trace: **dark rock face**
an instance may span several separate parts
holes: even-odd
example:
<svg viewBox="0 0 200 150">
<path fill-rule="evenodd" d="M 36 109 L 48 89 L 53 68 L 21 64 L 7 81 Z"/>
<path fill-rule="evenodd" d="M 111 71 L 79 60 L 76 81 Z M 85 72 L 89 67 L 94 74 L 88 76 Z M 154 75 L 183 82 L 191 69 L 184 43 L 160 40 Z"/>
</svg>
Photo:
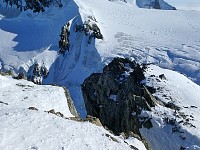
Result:
<svg viewBox="0 0 200 150">
<path fill-rule="evenodd" d="M 152 9 L 156 9 L 171 10 L 176 10 L 176 8 L 172 6 L 163 0 L 136 0 L 136 3 L 138 7 L 143 8 Z"/>
<path fill-rule="evenodd" d="M 152 8 L 157 9 L 161 9 L 160 4 L 158 0 L 154 0 L 156 1 L 150 3 L 149 7 Z"/>
<path fill-rule="evenodd" d="M 95 38 L 99 39 L 103 39 L 103 36 L 101 32 L 99 27 L 98 27 L 96 23 L 97 23 L 96 19 L 92 16 L 88 16 L 88 20 L 83 23 L 85 24 L 81 25 L 76 25 L 75 30 L 75 32 L 84 32 L 85 34 L 88 38 L 88 44 L 91 44 L 91 40 L 94 38 L 95 40 Z"/>
<path fill-rule="evenodd" d="M 47 78 L 47 77 L 49 73 L 49 71 L 44 64 L 40 65 L 37 63 L 36 63 L 31 66 L 30 67 L 27 73 L 27 80 L 31 81 L 36 84 L 40 85 L 42 84 L 42 80 Z"/>
<path fill-rule="evenodd" d="M 140 65 L 128 59 L 119 58 L 115 58 L 112 62 L 103 69 L 103 73 L 95 73 L 86 79 L 82 85 L 82 90 L 86 108 L 88 115 L 90 115 L 99 118 L 103 126 L 106 126 L 116 134 L 124 132 L 128 135 L 131 131 L 140 136 L 139 128 L 143 126 L 148 128 L 152 127 L 151 118 L 147 117 L 140 116 L 142 110 L 146 110 L 151 111 L 151 107 L 154 107 L 157 103 L 155 98 L 151 94 L 146 87 L 145 87 L 140 83 L 144 78 L 143 70 Z"/>
<path fill-rule="evenodd" d="M 4 4 L 5 2 L 7 7 L 9 6 L 11 7 L 15 6 L 21 11 L 25 10 L 23 11 L 29 10 L 27 9 L 33 10 L 34 13 L 44 12 L 46 10 L 44 9 L 52 6 L 57 7 L 62 7 L 62 3 L 61 0 L 3 0 Z"/>
<path fill-rule="evenodd" d="M 63 88 L 65 92 L 65 95 L 67 100 L 68 106 L 71 113 L 73 115 L 78 118 L 79 118 L 79 114 L 78 114 L 73 102 L 73 101 L 68 90 L 64 87 Z"/>
<path fill-rule="evenodd" d="M 61 28 L 61 32 L 60 36 L 59 45 L 60 51 L 59 49 L 59 54 L 61 54 L 65 55 L 66 50 L 68 50 L 69 53 L 70 44 L 69 41 L 70 30 L 69 32 L 70 28 L 70 23 L 69 22 L 67 23 Z"/>
</svg>

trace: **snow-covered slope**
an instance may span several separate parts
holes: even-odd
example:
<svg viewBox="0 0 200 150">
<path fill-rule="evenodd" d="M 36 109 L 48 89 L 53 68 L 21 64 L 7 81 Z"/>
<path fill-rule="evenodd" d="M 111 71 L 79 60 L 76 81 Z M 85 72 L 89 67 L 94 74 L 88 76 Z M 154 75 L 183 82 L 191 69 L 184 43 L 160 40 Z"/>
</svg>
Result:
<svg viewBox="0 0 200 150">
<path fill-rule="evenodd" d="M 85 9 L 89 6 L 92 8 L 92 13 L 96 18 L 100 27 L 105 38 L 104 41 L 96 41 L 97 50 L 101 57 L 103 57 L 104 61 L 110 57 L 116 56 L 120 56 L 131 57 L 141 62 L 152 63 L 158 64 L 159 66 L 179 71 L 194 79 L 199 84 L 199 48 L 198 44 L 199 34 L 198 35 L 199 27 L 199 22 L 200 12 L 174 11 L 167 11 L 153 10 L 139 9 L 133 5 L 129 3 L 128 4 L 124 3 L 109 2 L 105 1 L 104 3 L 87 0 L 84 4 L 78 4 L 83 5 Z M 107 8 L 109 9 L 102 9 Z"/>
<path fill-rule="evenodd" d="M 83 118 L 86 115 L 80 85 L 91 73 L 98 72 L 115 57 L 127 57 L 141 63 L 152 63 L 164 68 L 177 71 L 183 74 L 195 82 L 200 85 L 200 48 L 199 44 L 200 40 L 200 11 L 184 11 L 180 10 L 174 11 L 147 9 L 138 8 L 135 0 L 127 0 L 127 3 L 120 0 L 111 1 L 105 0 L 69 0 L 63 2 L 63 8 L 50 8 L 44 13 L 34 14 L 30 11 L 23 12 L 21 13 L 14 8 L 5 8 L 0 4 L 0 69 L 4 71 L 9 70 L 18 73 L 23 71 L 28 72 L 30 67 L 35 63 L 44 64 L 50 70 L 48 78 L 44 80 L 43 84 L 54 84 L 62 85 L 68 88 L 73 99 L 76 107 Z M 13 86 L 6 77 L 1 77 L 3 99 L 1 104 L 1 125 L 3 141 L 4 146 L 12 145 L 12 140 L 7 140 L 4 134 L 17 132 L 20 136 L 17 142 L 20 148 L 20 141 L 23 141 L 24 137 L 28 137 L 21 127 L 11 126 L 16 122 L 20 124 L 25 121 L 27 127 L 35 123 L 39 122 L 43 123 L 41 132 L 38 124 L 32 127 L 32 131 L 39 131 L 34 133 L 34 137 L 38 136 L 45 132 L 49 131 L 48 125 L 51 127 L 52 131 L 48 138 L 35 139 L 35 142 L 27 141 L 28 148 L 37 149 L 43 140 L 50 138 L 51 140 L 46 142 L 52 142 L 55 135 L 59 135 L 58 140 L 59 145 L 52 148 L 59 148 L 61 142 L 72 147 L 75 141 L 79 144 L 86 141 L 85 146 L 89 146 L 92 150 L 92 145 L 87 143 L 91 137 L 96 139 L 94 132 L 84 126 L 88 123 L 80 123 L 77 128 L 77 132 L 80 128 L 85 129 L 83 134 L 78 132 L 77 139 L 73 141 L 70 139 L 76 135 L 71 133 L 74 122 L 65 120 L 44 112 L 53 107 L 52 104 L 47 104 L 46 98 L 40 101 L 41 105 L 31 100 L 38 100 L 37 96 L 43 98 L 43 94 L 34 96 L 31 91 L 49 90 L 54 93 L 49 86 L 44 87 L 39 87 L 30 83 L 22 83 L 29 86 L 16 85 L 18 81 L 13 81 Z M 184 133 L 179 133 L 169 134 L 173 127 L 166 125 L 162 118 L 162 114 L 166 114 L 170 117 L 174 117 L 172 110 L 156 107 L 151 115 L 154 119 L 154 128 L 148 131 L 142 130 L 143 134 L 150 142 L 153 148 L 160 149 L 160 145 L 167 143 L 159 138 L 165 135 L 168 143 L 173 139 L 177 140 L 177 145 L 172 145 L 171 149 L 177 149 L 181 145 L 190 149 L 194 149 L 199 147 L 199 124 L 198 120 L 199 108 L 199 104 L 198 99 L 200 90 L 198 86 L 183 76 L 173 72 L 152 66 L 153 74 L 157 75 L 163 73 L 167 76 L 167 80 L 152 84 L 154 87 L 161 86 L 163 90 L 155 93 L 162 101 L 169 102 L 162 94 L 163 93 L 177 105 L 181 107 L 184 114 L 194 116 L 194 121 L 191 117 L 182 119 L 184 120 L 188 119 L 196 128 L 192 127 L 185 127 L 182 122 L 179 124 Z M 76 25 L 81 25 L 89 19 L 97 24 L 103 35 L 103 40 L 93 38 L 89 45 L 88 38 L 83 32 L 75 32 Z M 70 46 L 70 51 L 64 56 L 57 54 L 59 49 L 58 44 L 61 28 L 68 20 L 70 23 L 70 34 L 69 38 Z M 57 104 L 52 100 L 55 110 L 60 112 L 66 115 L 70 115 L 63 103 L 64 99 L 61 98 L 61 104 Z M 5 92 L 28 93 L 27 97 L 21 94 L 12 95 Z M 104 135 L 99 141 L 103 149 L 108 147 L 100 142 L 106 140 Z M 39 109 L 38 111 L 29 110 L 33 105 Z M 19 100 L 13 101 L 14 96 L 18 96 Z M 84 137 L 88 133 L 94 136 Z M 61 127 L 57 127 L 57 122 L 60 122 Z M 12 88 L 8 88 L 7 84 L 11 84 Z M 157 136 L 153 138 L 158 140 L 151 139 L 152 135 Z M 10 129 L 5 126 L 11 124 Z M 43 117 L 46 121 L 40 122 Z M 11 139 L 15 134 L 10 134 Z M 67 138 L 69 131 L 71 136 Z M 150 77 L 150 81 L 155 79 Z M 162 143 L 157 145 L 157 141 Z M 116 148 L 115 143 L 112 148 Z M 60 94 L 62 89 L 58 90 Z M 182 120 L 177 119 L 179 123 Z M 64 131 L 60 129 L 69 129 Z M 58 94 L 55 99 L 60 95 Z"/>
<path fill-rule="evenodd" d="M 39 86 L 27 81 L 23 80 L 16 80 L 9 78 L 11 77 L 0 76 L 0 123 L 0 150 L 10 150 L 17 149 L 15 150 L 28 149 L 59 149 L 63 150 L 80 149 L 86 150 L 91 149 L 120 149 L 122 150 L 127 149 L 131 149 L 130 144 L 138 148 L 138 149 L 145 150 L 145 148 L 141 141 L 134 138 L 130 139 L 129 140 L 130 145 L 124 142 L 123 137 L 117 137 L 106 131 L 103 127 L 99 127 L 95 125 L 88 122 L 78 122 L 70 120 L 69 117 L 74 117 L 70 112 L 64 92 L 63 88 L 59 87 L 51 86 Z M 48 111 L 53 109 L 60 113 L 54 114 Z M 60 117 L 62 113 L 65 117 Z"/>
<path fill-rule="evenodd" d="M 40 64 L 44 64 L 50 71 L 49 78 L 43 83 L 54 83 L 66 86 L 70 91 L 77 109 L 84 116 L 86 114 L 80 88 L 80 85 L 86 77 L 92 73 L 101 71 L 104 65 L 111 61 L 113 57 L 129 57 L 139 62 L 150 63 L 154 63 L 162 67 L 181 72 L 200 85 L 200 73 L 199 69 L 200 65 L 199 59 L 200 55 L 199 50 L 200 50 L 199 43 L 200 36 L 199 31 L 200 21 L 200 12 L 196 11 L 172 11 L 140 9 L 136 6 L 134 0 L 128 0 L 126 4 L 122 1 L 110 1 L 104 0 L 100 1 L 94 0 L 87 0 L 83 1 L 75 0 L 70 0 L 65 2 L 62 8 L 50 8 L 44 13 L 34 14 L 29 11 L 19 14 L 13 18 L 9 18 L 9 12 L 1 16 L 0 23 L 0 54 L 1 68 L 18 72 L 24 71 L 27 72 L 32 65 L 36 62 Z M 93 40 L 88 44 L 88 37 L 79 32 L 74 32 L 75 25 L 83 24 L 90 16 L 96 18 L 96 23 L 102 32 L 104 40 Z M 62 26 L 69 21 L 71 22 L 70 48 L 70 52 L 63 57 L 58 57 L 57 51 L 59 50 L 58 45 L 60 31 Z M 10 12 L 10 9 L 6 8 L 4 11 Z"/>
<path fill-rule="evenodd" d="M 1 84 L 0 91 L 1 98 L 0 100 L 4 103 L 8 104 L 11 107 L 21 108 L 25 108 L 34 107 L 41 110 L 46 111 L 53 109 L 57 112 L 61 112 L 64 115 L 68 117 L 73 117 L 68 108 L 68 104 L 64 89 L 61 87 L 57 87 L 48 85 L 44 85 L 42 86 L 36 85 L 31 82 L 27 82 L 26 80 L 15 80 L 7 77 L 1 76 L 0 77 L 0 86 Z"/>
<path fill-rule="evenodd" d="M 200 149 L 200 125 L 199 127 L 200 121 L 199 117 L 200 111 L 200 103 L 199 98 L 200 86 L 195 84 L 183 75 L 176 72 L 165 69 L 163 69 L 153 65 L 150 65 L 146 73 L 146 78 L 145 82 L 147 86 L 152 87 L 157 90 L 154 94 L 157 98 L 169 106 L 165 107 L 159 105 L 153 108 L 152 112 L 148 112 L 144 111 L 142 115 L 146 116 L 147 114 L 152 117 L 153 128 L 149 129 L 144 128 L 140 131 L 150 144 L 152 148 L 157 150 L 161 149 L 163 150 L 184 148 L 192 150 L 193 149 Z M 158 76 L 164 74 L 164 78 L 162 79 Z"/>
<path fill-rule="evenodd" d="M 176 7 L 177 9 L 182 10 L 190 10 L 195 11 L 193 10 L 197 11 L 200 11 L 200 2 L 197 0 L 164 0 L 167 2 Z"/>
</svg>

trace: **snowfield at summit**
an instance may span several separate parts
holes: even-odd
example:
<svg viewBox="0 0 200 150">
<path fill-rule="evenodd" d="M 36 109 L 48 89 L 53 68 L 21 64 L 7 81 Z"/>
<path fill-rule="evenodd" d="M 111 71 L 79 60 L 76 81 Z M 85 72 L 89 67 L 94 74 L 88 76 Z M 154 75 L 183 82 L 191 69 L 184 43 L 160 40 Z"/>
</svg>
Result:
<svg viewBox="0 0 200 150">
<path fill-rule="evenodd" d="M 57 7 L 53 5 L 45 8 L 38 13 L 29 9 L 21 11 L 15 6 L 6 5 L 5 1 L 0 1 L 0 130 L 0 150 L 25 149 L 59 149 L 64 150 L 77 149 L 136 149 L 143 150 L 147 149 L 160 150 L 180 150 L 184 149 L 193 150 L 200 149 L 200 23 L 200 7 L 194 1 L 195 5 L 185 6 L 178 1 L 164 0 L 143 0 L 101 0 L 61 0 L 62 6 Z M 98 126 L 89 119 L 84 119 L 87 115 L 87 110 L 82 90 L 83 82 L 93 73 L 99 74 L 105 72 L 105 67 L 115 58 L 126 58 L 140 64 L 147 64 L 143 71 L 145 79 L 140 82 L 151 91 L 150 95 L 159 102 L 150 111 L 143 109 L 139 115 L 134 112 L 130 114 L 148 118 L 151 123 L 150 128 L 146 128 L 144 124 L 139 127 L 139 136 L 134 133 L 129 137 L 112 133 L 103 124 Z M 13 79 L 9 74 L 16 76 L 23 72 L 27 79 L 43 85 L 36 85 L 30 81 Z M 118 96 L 115 92 L 108 96 L 112 103 L 118 103 Z M 130 69 L 123 74 L 128 79 L 134 69 Z M 34 72 L 40 71 L 36 79 Z M 70 32 L 62 33 L 65 28 Z M 105 106 L 99 105 L 97 110 Z M 94 97 L 99 94 L 94 92 Z M 22 0 L 22 6 L 26 1 Z"/>
</svg>

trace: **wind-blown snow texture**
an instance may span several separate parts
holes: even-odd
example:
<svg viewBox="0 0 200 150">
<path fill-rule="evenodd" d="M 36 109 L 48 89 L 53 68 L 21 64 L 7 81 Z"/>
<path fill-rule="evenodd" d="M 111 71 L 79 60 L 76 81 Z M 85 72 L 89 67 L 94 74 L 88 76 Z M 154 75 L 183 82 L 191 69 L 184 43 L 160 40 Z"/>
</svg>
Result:
<svg viewBox="0 0 200 150">
<path fill-rule="evenodd" d="M 61 113 L 68 118 L 73 116 L 70 112 L 64 92 L 63 88 L 47 85 L 49 86 L 39 86 L 27 81 L 23 80 L 14 80 L 9 77 L 5 77 L 0 75 L 0 111 L 0 150 L 10 150 L 17 149 L 15 150 L 28 149 L 63 149 L 67 150 L 76 149 L 114 149 L 131 149 L 129 145 L 125 143 L 122 137 L 117 137 L 113 135 L 101 127 L 98 127 L 88 122 L 78 122 L 63 118 L 50 113 L 44 112 L 53 109 L 57 112 Z M 130 145 L 133 145 L 140 149 L 146 150 L 141 141 L 134 139 L 130 139 Z M 30 107 L 39 109 L 37 110 L 27 109 Z M 117 139 L 113 142 L 112 138 Z"/>
<path fill-rule="evenodd" d="M 36 61 L 40 64 L 45 64 L 50 71 L 48 78 L 42 82 L 45 84 L 49 84 L 53 83 L 66 86 L 69 90 L 74 101 L 75 105 L 82 117 L 86 116 L 80 85 L 91 73 L 101 71 L 104 65 L 108 64 L 114 57 L 128 57 L 142 63 L 152 63 L 164 68 L 180 72 L 199 85 L 200 85 L 200 27 L 200 11 L 168 10 L 158 10 L 138 8 L 135 0 L 127 0 L 127 4 L 119 0 L 114 1 L 102 0 L 86 0 L 82 1 L 78 0 L 63 1 L 63 8 L 49 8 L 45 13 L 34 14 L 30 11 L 21 13 L 14 8 L 4 8 L 0 1 L 0 68 L 3 70 L 12 70 L 16 72 L 27 71 Z M 191 102 L 198 107 L 197 109 L 182 109 L 186 113 L 193 113 L 196 119 L 193 120 L 198 120 L 199 109 L 199 104 L 198 100 L 199 94 L 199 87 L 186 78 L 178 75 L 172 71 L 170 73 L 170 79 L 166 85 L 166 89 L 174 89 L 175 93 L 171 92 L 172 99 L 180 99 L 177 103 L 181 106 Z M 92 39 L 91 44 L 88 44 L 88 37 L 83 33 L 75 32 L 74 26 L 82 24 L 92 16 L 96 18 L 96 23 L 102 32 L 104 39 L 102 40 Z M 62 26 L 70 20 L 70 52 L 64 56 L 58 56 L 57 51 L 59 50 L 58 45 L 60 31 Z M 199 123 L 194 121 L 196 128 L 191 128 L 184 129 L 187 137 L 190 137 L 194 140 L 188 144 L 187 141 L 181 145 L 194 149 L 199 145 Z M 168 130 L 163 129 L 162 125 L 152 129 L 152 132 L 157 131 L 163 135 L 168 135 Z M 165 73 L 164 69 L 155 69 L 155 72 Z M 148 140 L 150 137 L 146 134 L 144 129 L 144 135 Z M 159 110 L 166 111 L 160 108 L 155 108 L 155 112 Z M 155 147 L 155 141 L 151 141 L 152 146 Z M 172 80 L 176 77 L 180 77 L 182 79 Z M 177 141 L 179 147 L 182 141 Z M 172 150 L 175 147 L 167 147 Z M 168 142 L 173 141 L 170 137 Z M 188 94 L 183 94 L 186 90 Z M 167 110 L 169 114 L 173 112 Z M 176 87 L 177 84 L 182 88 Z M 182 81 L 185 85 L 180 84 Z M 194 88 L 186 88 L 191 86 Z M 190 102 L 186 102 L 189 98 Z"/>
<path fill-rule="evenodd" d="M 167 2 L 176 7 L 177 9 L 182 10 L 196 10 L 200 11 L 200 1 L 196 0 L 164 0 Z"/>
<path fill-rule="evenodd" d="M 165 69 L 163 69 L 153 65 L 150 65 L 146 73 L 146 78 L 145 82 L 147 86 L 155 88 L 158 91 L 153 95 L 163 102 L 170 104 L 174 104 L 180 108 L 180 111 L 176 110 L 167 108 L 159 105 L 154 108 L 152 112 L 143 112 L 144 117 L 148 113 L 152 118 L 153 128 L 149 130 L 144 128 L 140 130 L 142 134 L 150 143 L 152 148 L 157 150 L 161 149 L 165 150 L 172 149 L 180 149 L 181 146 L 188 149 L 200 149 L 200 125 L 199 127 L 200 122 L 199 118 L 200 110 L 200 103 L 199 98 L 200 86 L 195 84 L 183 75 L 176 72 Z M 163 80 L 158 77 L 162 74 L 167 78 Z"/>
<path fill-rule="evenodd" d="M 112 2 L 105 0 L 101 1 L 93 0 L 78 1 L 80 0 L 70 0 L 65 2 L 63 8 L 49 8 L 45 13 L 35 14 L 28 12 L 24 12 L 16 15 L 16 11 L 11 11 L 14 9 L 1 7 L 4 11 L 5 16 L 2 15 L 0 21 L 0 58 L 2 69 L 10 69 L 16 71 L 25 71 L 36 62 L 40 64 L 44 63 L 50 70 L 50 77 L 43 83 L 54 83 L 67 86 L 72 94 L 76 106 L 83 116 L 86 114 L 80 90 L 80 85 L 87 76 L 94 72 L 98 72 L 114 57 L 130 57 L 140 62 L 149 63 L 154 63 L 162 67 L 181 72 L 200 85 L 200 51 L 199 41 L 200 37 L 199 31 L 200 23 L 200 11 L 169 11 L 140 9 L 135 5 L 135 1 L 131 0 L 126 3 L 119 1 Z M 104 40 L 92 40 L 91 44 L 87 43 L 87 37 L 82 33 L 74 32 L 75 24 L 81 24 L 88 19 L 88 15 L 96 18 L 99 27 L 104 37 Z M 67 21 L 71 21 L 70 52 L 63 57 L 57 57 L 58 46 L 59 36 L 61 28 Z M 15 16 L 11 20 L 9 16 Z"/>
</svg>

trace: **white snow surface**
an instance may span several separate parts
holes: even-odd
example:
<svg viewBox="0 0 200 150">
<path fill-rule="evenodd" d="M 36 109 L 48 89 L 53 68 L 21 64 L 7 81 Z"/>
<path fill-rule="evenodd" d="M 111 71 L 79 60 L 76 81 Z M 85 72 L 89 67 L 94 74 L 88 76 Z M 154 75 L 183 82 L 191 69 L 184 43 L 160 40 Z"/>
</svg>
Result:
<svg viewBox="0 0 200 150">
<path fill-rule="evenodd" d="M 152 118 L 153 128 L 149 130 L 143 128 L 141 131 L 144 137 L 150 141 L 150 145 L 155 149 L 180 149 L 180 146 L 190 149 L 199 149 L 200 145 L 200 125 L 199 121 L 200 107 L 199 101 L 200 85 L 200 11 L 180 10 L 158 10 L 138 8 L 135 0 L 127 0 L 127 3 L 120 0 L 111 1 L 105 0 L 69 0 L 64 2 L 63 8 L 49 8 L 45 13 L 34 14 L 30 11 L 20 13 L 14 8 L 6 8 L 2 6 L 0 1 L 0 66 L 1 70 L 10 70 L 17 73 L 23 71 L 28 72 L 30 66 L 32 66 L 37 61 L 40 65 L 44 63 L 50 72 L 48 78 L 44 80 L 44 84 L 54 84 L 62 85 L 68 88 L 78 111 L 83 118 L 86 114 L 80 86 L 84 80 L 93 72 L 101 72 L 103 67 L 107 64 L 115 57 L 127 57 L 140 63 L 151 63 L 158 66 L 151 66 L 152 71 L 147 73 L 147 77 L 151 74 L 156 74 L 155 78 L 149 78 L 148 84 L 161 89 L 154 95 L 164 102 L 172 102 L 181 107 L 181 112 L 188 116 L 184 120 L 189 119 L 189 126 L 179 122 L 181 133 L 171 133 L 173 126 L 166 124 L 163 120 L 164 117 L 174 118 L 174 110 L 160 106 L 156 106 L 152 112 L 143 112 L 149 114 Z M 0 135 L 5 140 L 1 140 L 4 144 L 8 146 L 5 133 L 13 133 L 11 136 L 15 136 L 13 132 L 16 128 L 20 136 L 19 141 L 24 139 L 25 133 L 21 132 L 23 128 L 12 126 L 10 130 L 6 127 L 7 123 L 6 118 L 6 111 L 13 116 L 8 116 L 11 126 L 15 122 L 28 116 L 26 120 L 21 120 L 21 123 L 25 121 L 27 126 L 31 125 L 31 116 L 41 116 L 32 118 L 34 122 L 40 122 L 44 124 L 42 132 L 32 132 L 38 136 L 44 131 L 51 131 L 49 143 L 53 143 L 54 135 L 60 135 L 59 139 L 59 143 L 64 143 L 68 140 L 68 145 L 73 146 L 74 141 L 80 143 L 86 141 L 91 138 L 97 139 L 92 131 L 85 127 L 88 123 L 80 123 L 82 127 L 77 127 L 76 132 L 84 128 L 84 134 L 78 132 L 77 140 L 70 140 L 74 135 L 67 137 L 68 133 L 75 129 L 66 127 L 73 125 L 74 121 L 67 121 L 45 113 L 42 111 L 52 107 L 43 103 L 39 105 L 19 94 L 19 98 L 16 102 L 9 101 L 10 105 L 0 104 L 2 107 L 1 115 L 3 120 L 0 125 L 4 127 Z M 74 31 L 76 25 L 80 25 L 93 16 L 97 21 L 91 20 L 97 24 L 103 34 L 104 40 L 92 39 L 91 44 L 88 44 L 88 37 L 83 33 Z M 59 35 L 62 26 L 70 20 L 70 51 L 63 56 L 57 54 L 58 48 Z M 29 140 L 27 148 L 37 149 L 38 143 L 44 141 L 45 138 L 41 140 L 36 138 L 36 142 Z M 167 79 L 160 82 L 151 82 L 156 80 L 157 76 L 164 73 Z M 33 111 L 27 110 L 28 104 L 40 107 L 39 111 Z M 56 104 L 59 110 L 69 115 L 65 107 Z M 92 144 L 85 144 L 85 149 L 93 149 Z M 105 144 L 99 143 L 102 149 L 107 148 Z M 57 127 L 57 121 L 52 120 L 58 120 L 63 127 Z M 6 81 L 5 77 L 1 77 L 2 85 Z M 34 84 L 34 91 L 41 89 Z M 32 131 L 40 130 L 35 125 Z M 5 97 L 12 98 L 12 95 L 4 94 Z M 41 119 L 43 115 L 47 121 L 43 122 Z M 106 140 L 105 137 L 99 140 L 94 143 Z M 50 125 L 52 130 L 44 128 Z M 176 118 L 178 123 L 182 118 Z M 84 136 L 88 133 L 94 136 Z M 5 87 L 9 91 L 13 90 L 5 86 Z M 157 68 L 159 66 L 166 69 Z M 191 123 L 195 127 L 190 127 Z M 21 144 L 17 140 L 16 144 Z M 47 85 L 46 90 L 50 89 Z M 30 87 L 27 88 L 27 94 Z M 19 86 L 13 85 L 14 88 Z M 16 104 L 16 108 L 10 109 L 14 107 Z"/>
<path fill-rule="evenodd" d="M 24 149 L 31 150 L 47 149 L 52 150 L 59 149 L 63 150 L 80 149 L 84 150 L 107 149 L 113 150 L 117 149 L 122 150 L 127 149 L 131 149 L 130 146 L 131 144 L 139 149 L 143 148 L 144 150 L 144 145 L 135 139 L 133 138 L 130 142 L 132 143 L 128 144 L 124 143 L 124 139 L 121 137 L 117 137 L 106 131 L 103 127 L 99 127 L 95 125 L 88 122 L 79 122 L 73 121 L 66 118 L 73 117 L 69 110 L 63 88 L 59 87 L 51 86 L 47 86 L 43 85 L 39 86 L 27 81 L 23 80 L 15 80 L 9 77 L 2 76 L 0 75 L 0 122 L 0 150 L 20 150 Z M 55 112 L 59 112 L 63 113 L 65 117 L 63 118 L 50 113 L 44 112 L 49 110 L 54 108 Z M 27 108 L 34 107 L 39 110 L 31 110 Z M 113 141 L 111 137 L 116 139 L 118 141 Z"/>
<path fill-rule="evenodd" d="M 143 114 L 149 113 L 147 114 L 152 117 L 151 121 L 153 125 L 153 128 L 149 129 L 142 128 L 141 131 L 142 134 L 149 142 L 152 148 L 156 150 L 163 149 L 163 150 L 174 149 L 180 149 L 181 146 L 187 149 L 200 149 L 200 121 L 199 117 L 200 111 L 200 102 L 199 100 L 200 96 L 199 92 L 200 90 L 200 86 L 194 83 L 190 80 L 181 74 L 167 69 L 163 69 L 158 67 L 159 66 L 150 65 L 145 75 L 147 80 L 145 81 L 146 85 L 152 87 L 156 89 L 156 93 L 153 94 L 160 100 L 166 103 L 172 103 L 181 108 L 179 111 L 158 105 L 152 109 L 152 112 L 148 112 L 144 111 Z M 165 121 L 167 118 L 175 121 L 175 125 L 171 125 Z M 164 74 L 167 79 L 160 79 L 158 75 Z M 173 129 L 176 129 L 176 126 L 180 130 L 173 132 Z"/>
<path fill-rule="evenodd" d="M 27 82 L 26 80 L 16 80 L 8 77 L 2 76 L 0 76 L 0 101 L 5 102 L 3 103 L 8 103 L 10 107 L 23 108 L 35 107 L 36 108 L 44 111 L 48 111 L 52 109 L 53 109 L 57 112 L 60 112 L 67 117 L 74 117 L 70 112 L 68 108 L 68 105 L 64 89 L 61 87 L 57 87 L 49 85 L 45 85 L 41 86 L 35 84 L 31 82 Z"/>
<path fill-rule="evenodd" d="M 63 1 L 63 8 L 49 8 L 45 13 L 34 14 L 30 11 L 20 13 L 16 13 L 14 8 L 6 8 L 2 6 L 0 10 L 1 17 L 0 18 L 0 54 L 1 70 L 10 70 L 14 72 L 28 72 L 29 68 L 36 62 L 40 65 L 44 63 L 50 71 L 48 78 L 44 82 L 44 84 L 56 84 L 65 86 L 69 89 L 77 109 L 83 118 L 86 114 L 83 99 L 81 92 L 80 85 L 92 72 L 100 72 L 104 66 L 108 63 L 115 57 L 128 57 L 142 63 L 153 63 L 162 67 L 183 73 L 196 83 L 200 85 L 200 45 L 199 47 L 200 37 L 199 31 L 200 23 L 200 11 L 164 10 L 142 9 L 135 5 L 135 0 L 127 0 L 127 3 L 119 0 L 114 1 L 102 0 L 86 0 L 82 1 L 78 0 Z M 76 25 L 81 25 L 85 21 L 92 16 L 96 19 L 96 23 L 102 32 L 104 40 L 93 40 L 88 44 L 88 37 L 83 33 L 73 31 Z M 58 44 L 61 27 L 70 20 L 70 52 L 63 56 L 58 56 Z"/>
<path fill-rule="evenodd" d="M 165 1 L 174 6 L 178 9 L 181 10 L 185 10 L 196 11 L 200 11 L 200 1 L 198 0 L 165 0 Z"/>
</svg>

